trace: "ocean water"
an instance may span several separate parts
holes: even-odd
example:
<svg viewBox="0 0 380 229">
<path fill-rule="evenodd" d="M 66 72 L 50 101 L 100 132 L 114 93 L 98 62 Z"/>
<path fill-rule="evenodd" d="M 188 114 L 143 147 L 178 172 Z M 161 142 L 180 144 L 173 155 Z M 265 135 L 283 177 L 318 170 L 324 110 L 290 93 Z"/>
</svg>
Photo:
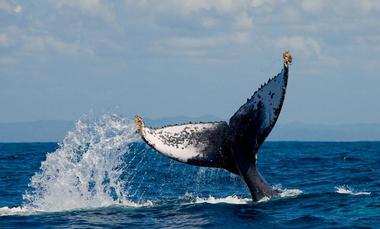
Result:
<svg viewBox="0 0 380 229">
<path fill-rule="evenodd" d="M 281 197 L 257 202 L 251 202 L 248 190 L 239 178 L 220 169 L 200 168 L 173 161 L 160 155 L 145 145 L 134 133 L 134 127 L 130 120 L 112 115 L 106 115 L 96 119 L 78 121 L 74 129 L 70 131 L 61 143 L 0 143 L 0 228 L 132 228 L 136 227 L 159 228 L 201 228 L 205 227 L 218 228 L 380 228 L 380 142 L 266 142 L 262 147 L 258 156 L 259 169 L 268 182 L 281 192 Z"/>
</svg>

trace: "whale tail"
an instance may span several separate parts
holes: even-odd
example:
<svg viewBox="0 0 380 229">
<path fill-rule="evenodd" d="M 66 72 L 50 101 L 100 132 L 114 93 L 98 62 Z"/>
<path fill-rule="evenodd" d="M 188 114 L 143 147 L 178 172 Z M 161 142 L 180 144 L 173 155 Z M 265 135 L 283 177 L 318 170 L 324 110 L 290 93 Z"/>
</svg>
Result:
<svg viewBox="0 0 380 229">
<path fill-rule="evenodd" d="M 289 66 L 292 62 L 292 58 L 289 52 L 285 52 L 283 56 L 284 60 L 284 66 L 281 72 L 276 76 L 272 78 L 255 92 L 252 97 L 247 100 L 230 119 L 229 123 L 225 122 L 193 123 L 178 125 L 167 126 L 162 128 L 150 128 L 145 126 L 141 117 L 136 116 L 135 120 L 137 131 L 142 137 L 145 142 L 160 153 L 172 159 L 189 164 L 199 166 L 222 168 L 240 176 L 249 188 L 253 200 L 257 201 L 265 197 L 272 197 L 278 194 L 271 188 L 257 170 L 256 164 L 257 158 L 257 153 L 260 147 L 273 128 L 279 116 L 284 101 L 288 78 L 288 74 Z"/>
</svg>

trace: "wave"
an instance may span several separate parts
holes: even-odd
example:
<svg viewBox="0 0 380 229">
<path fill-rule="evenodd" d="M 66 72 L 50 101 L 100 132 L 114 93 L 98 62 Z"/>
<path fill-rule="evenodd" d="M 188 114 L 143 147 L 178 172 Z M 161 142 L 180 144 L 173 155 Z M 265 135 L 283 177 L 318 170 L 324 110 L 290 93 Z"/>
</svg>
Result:
<svg viewBox="0 0 380 229">
<path fill-rule="evenodd" d="M 92 210 L 109 207 L 131 208 L 153 207 L 155 205 L 152 201 L 148 200 L 143 202 L 137 203 L 132 201 L 127 204 L 122 204 L 106 205 L 102 207 L 96 207 L 90 208 L 92 207 L 80 208 L 73 208 L 55 211 L 47 210 L 41 210 L 36 208 L 26 207 L 0 207 L 0 217 L 3 216 L 21 216 L 36 215 L 50 213 L 68 212 L 75 211 L 81 211 Z"/>
<path fill-rule="evenodd" d="M 197 197 L 190 203 L 200 204 L 204 203 L 213 204 L 218 204 L 222 203 L 231 204 L 248 204 L 252 202 L 252 200 L 251 198 L 247 198 L 239 197 L 235 195 L 232 195 L 230 196 L 218 198 L 211 196 L 210 196 L 206 198 L 201 197 Z"/>
<path fill-rule="evenodd" d="M 1 207 L 0 210 L 0 216 L 4 216 L 19 215 L 27 215 L 38 214 L 38 211 L 35 209 L 23 207 Z"/>
<path fill-rule="evenodd" d="M 342 194 L 353 195 L 370 195 L 371 193 L 372 192 L 360 191 L 355 191 L 350 187 L 346 185 L 341 185 L 343 186 L 337 186 L 335 187 L 336 191 L 336 193 Z"/>
<path fill-rule="evenodd" d="M 193 194 L 186 193 L 184 197 L 186 199 L 190 201 L 187 203 L 196 204 L 201 204 L 205 203 L 212 204 L 218 204 L 222 203 L 229 204 L 249 204 L 253 203 L 252 199 L 250 198 L 234 195 L 232 195 L 224 197 L 215 197 L 211 196 L 207 197 L 200 197 L 198 196 L 194 197 Z M 266 202 L 271 200 L 275 200 L 280 198 L 284 198 L 295 197 L 299 195 L 303 194 L 303 191 L 299 189 L 289 189 L 283 188 L 280 186 L 274 186 L 273 188 L 279 193 L 279 197 L 273 198 L 265 197 L 257 201 L 259 203 Z"/>
<path fill-rule="evenodd" d="M 280 197 L 282 198 L 295 197 L 299 195 L 303 194 L 303 191 L 299 189 L 290 189 L 284 188 L 280 185 L 276 185 L 272 187 L 274 190 L 278 192 Z"/>
<path fill-rule="evenodd" d="M 272 198 L 266 197 L 261 198 L 263 199 L 258 200 L 259 203 L 264 202 L 265 202 L 269 201 L 273 199 L 286 198 L 295 197 L 299 195 L 303 194 L 303 191 L 299 189 L 291 189 L 283 188 L 279 185 L 275 186 L 274 185 L 273 189 L 278 192 L 279 196 L 279 197 Z"/>
</svg>

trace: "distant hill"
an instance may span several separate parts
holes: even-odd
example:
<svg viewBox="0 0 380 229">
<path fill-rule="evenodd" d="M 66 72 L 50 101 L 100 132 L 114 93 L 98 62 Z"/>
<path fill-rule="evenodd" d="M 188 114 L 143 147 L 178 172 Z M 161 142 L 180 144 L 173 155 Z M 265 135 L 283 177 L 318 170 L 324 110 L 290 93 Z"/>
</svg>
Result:
<svg viewBox="0 0 380 229">
<path fill-rule="evenodd" d="M 57 142 L 62 141 L 67 132 L 74 127 L 74 121 L 62 120 L 48 120 L 46 121 L 16 122 L 14 123 L 0 123 L 0 142 Z M 146 124 L 153 127 L 160 127 L 160 126 L 178 123 L 185 123 L 190 121 L 194 122 L 207 121 L 211 121 L 218 120 L 218 118 L 214 116 L 204 116 L 192 118 L 181 116 L 177 116 L 179 117 L 156 119 L 144 119 Z"/>
<path fill-rule="evenodd" d="M 274 129 L 268 139 L 272 141 L 380 141 L 380 124 L 352 124 L 330 125 L 295 123 L 281 124 L 280 122 Z M 0 123 L 0 142 L 57 142 L 62 141 L 67 132 L 74 127 L 74 121 L 40 121 L 28 122 L 6 123 Z M 172 124 L 205 121 L 203 122 L 221 120 L 214 116 L 191 117 L 179 116 L 178 117 L 155 119 L 145 119 L 146 124 L 153 127 L 158 127 Z"/>
<path fill-rule="evenodd" d="M 161 127 L 161 126 L 177 124 L 182 124 L 192 122 L 208 122 L 217 121 L 221 120 L 221 119 L 215 116 L 209 115 L 204 115 L 206 116 L 194 117 L 179 116 L 168 118 L 154 119 L 144 118 L 144 123 L 145 121 L 146 125 L 153 127 Z"/>
<path fill-rule="evenodd" d="M 74 126 L 74 121 L 52 120 L 49 121 L 38 121 L 28 122 L 6 123 L 0 123 L 0 142 L 55 142 L 63 140 L 63 138 L 68 130 L 72 129 Z"/>
<path fill-rule="evenodd" d="M 283 141 L 380 141 L 380 124 L 335 124 L 331 125 L 323 124 L 316 124 L 294 123 L 289 123 L 287 124 L 280 124 L 275 127 L 270 136 L 268 140 Z"/>
</svg>

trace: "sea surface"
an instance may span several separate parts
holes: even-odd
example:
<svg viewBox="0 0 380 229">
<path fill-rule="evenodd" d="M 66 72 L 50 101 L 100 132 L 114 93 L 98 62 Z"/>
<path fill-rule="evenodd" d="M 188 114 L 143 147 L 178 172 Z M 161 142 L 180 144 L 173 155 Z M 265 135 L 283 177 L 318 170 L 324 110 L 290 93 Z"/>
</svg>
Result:
<svg viewBox="0 0 380 229">
<path fill-rule="evenodd" d="M 380 228 L 380 142 L 265 142 L 258 155 L 258 165 L 260 171 L 270 184 L 280 191 L 281 197 L 257 202 L 251 202 L 249 192 L 240 178 L 220 169 L 202 168 L 184 164 L 165 158 L 144 144 L 134 132 L 134 127 L 130 120 L 112 115 L 106 115 L 96 119 L 78 121 L 75 126 L 60 143 L 0 143 L 0 228 L 133 228 L 137 227 L 156 228 L 350 228 Z"/>
</svg>

